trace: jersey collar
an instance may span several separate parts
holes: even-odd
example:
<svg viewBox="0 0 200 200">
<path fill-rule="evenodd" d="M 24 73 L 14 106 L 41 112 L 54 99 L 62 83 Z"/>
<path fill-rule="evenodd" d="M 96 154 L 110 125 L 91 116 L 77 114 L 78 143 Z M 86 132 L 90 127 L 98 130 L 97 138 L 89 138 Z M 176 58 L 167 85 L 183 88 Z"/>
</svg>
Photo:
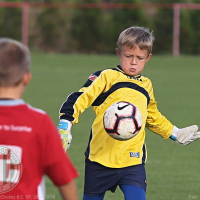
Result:
<svg viewBox="0 0 200 200">
<path fill-rule="evenodd" d="M 15 100 L 11 99 L 0 99 L 0 106 L 16 106 L 20 105 L 25 104 L 24 100 L 20 99 Z"/>
</svg>

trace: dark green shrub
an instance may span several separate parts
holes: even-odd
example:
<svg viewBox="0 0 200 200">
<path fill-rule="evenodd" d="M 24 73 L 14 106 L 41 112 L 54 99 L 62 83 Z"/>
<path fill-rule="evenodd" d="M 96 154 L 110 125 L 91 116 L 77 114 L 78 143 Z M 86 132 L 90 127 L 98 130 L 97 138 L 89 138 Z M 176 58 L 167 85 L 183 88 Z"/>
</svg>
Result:
<svg viewBox="0 0 200 200">
<path fill-rule="evenodd" d="M 124 30 L 129 27 L 134 26 L 150 27 L 150 19 L 145 9 L 116 9 L 110 11 L 110 20 L 107 26 L 107 34 L 103 36 L 106 36 L 106 42 L 108 47 L 107 51 L 109 52 L 107 53 L 113 53 L 115 48 L 116 48 L 116 44 L 119 34 Z M 126 4 L 135 3 L 141 3 L 141 1 L 137 0 L 119 0 L 115 3 L 128 3 Z"/>
<path fill-rule="evenodd" d="M 6 37 L 21 41 L 21 32 L 22 14 L 22 10 L 19 8 L 0 8 L 0 37 Z"/>
<path fill-rule="evenodd" d="M 71 22 L 71 28 L 70 32 L 72 41 L 72 50 L 76 52 L 95 53 L 103 52 L 102 51 L 102 39 L 101 30 L 103 25 L 102 20 L 102 10 L 100 9 L 76 9 L 72 17 Z M 80 3 L 97 3 L 97 1 L 93 0 L 84 0 L 84 1 Z"/>
<path fill-rule="evenodd" d="M 191 16 L 191 20 L 190 22 L 191 24 L 193 32 L 194 30 L 193 35 L 194 33 L 193 39 L 192 50 L 193 48 L 192 53 L 193 54 L 200 54 L 200 25 L 199 27 L 200 21 L 200 10 L 193 10 L 190 12 Z M 190 42 L 189 40 L 188 44 Z"/>
</svg>

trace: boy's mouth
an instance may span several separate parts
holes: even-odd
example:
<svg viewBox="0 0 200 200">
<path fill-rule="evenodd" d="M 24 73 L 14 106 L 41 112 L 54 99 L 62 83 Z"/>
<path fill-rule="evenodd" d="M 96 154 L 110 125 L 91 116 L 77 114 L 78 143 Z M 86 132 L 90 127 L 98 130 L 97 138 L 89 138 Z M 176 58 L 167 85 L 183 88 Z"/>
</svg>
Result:
<svg viewBox="0 0 200 200">
<path fill-rule="evenodd" d="M 130 68 L 130 69 L 131 72 L 135 72 L 137 70 L 134 68 Z"/>
</svg>

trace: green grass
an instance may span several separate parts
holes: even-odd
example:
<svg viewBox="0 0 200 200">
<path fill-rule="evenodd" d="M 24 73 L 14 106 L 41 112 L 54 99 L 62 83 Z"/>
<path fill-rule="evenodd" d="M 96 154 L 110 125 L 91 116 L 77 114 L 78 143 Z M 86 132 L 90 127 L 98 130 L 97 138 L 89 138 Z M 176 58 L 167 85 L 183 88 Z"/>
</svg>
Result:
<svg viewBox="0 0 200 200">
<path fill-rule="evenodd" d="M 34 107 L 38 107 L 48 112 L 57 126 L 59 108 L 69 94 L 79 89 L 85 82 L 91 73 L 106 68 L 114 67 L 120 62 L 116 55 L 67 55 L 45 54 L 32 54 L 32 70 L 33 78 L 26 91 L 23 98 Z M 199 166 L 200 157 L 199 150 L 200 140 L 188 146 L 182 146 L 170 140 L 164 140 L 159 136 L 147 130 L 147 136 L 146 140 L 148 151 L 148 159 L 146 165 L 148 187 L 147 190 L 147 200 L 169 200 L 200 199 L 199 183 L 200 179 Z M 178 58 L 174 58 L 170 56 L 153 56 L 147 64 L 142 74 L 150 78 L 153 83 L 155 96 L 158 103 L 158 107 L 162 114 L 168 118 L 175 125 L 180 128 L 194 124 L 200 125 L 200 57 L 184 56 Z M 94 116 L 91 108 L 88 108 L 80 117 L 79 123 L 72 128 L 73 140 L 68 153 L 77 169 L 80 177 L 76 179 L 78 190 L 79 199 L 82 198 L 84 178 L 84 152 L 87 145 L 90 129 Z M 47 177 L 47 195 L 52 194 L 57 200 L 61 199 L 57 189 Z M 110 192 L 106 193 L 105 200 L 122 200 L 123 196 L 119 188 L 114 195 Z"/>
</svg>

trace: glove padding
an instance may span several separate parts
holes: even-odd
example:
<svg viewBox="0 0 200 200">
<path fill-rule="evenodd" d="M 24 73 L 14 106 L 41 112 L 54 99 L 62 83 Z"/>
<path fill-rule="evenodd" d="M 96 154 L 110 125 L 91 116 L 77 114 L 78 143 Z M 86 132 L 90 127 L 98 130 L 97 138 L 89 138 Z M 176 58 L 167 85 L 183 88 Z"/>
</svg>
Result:
<svg viewBox="0 0 200 200">
<path fill-rule="evenodd" d="M 179 129 L 176 127 L 175 126 L 172 132 L 172 136 L 171 134 L 170 138 L 183 145 L 187 145 L 196 140 L 200 137 L 200 132 L 197 132 L 198 128 L 198 126 L 197 125 L 193 125 L 188 127 L 180 129 Z"/>
<path fill-rule="evenodd" d="M 69 149 L 72 139 L 71 131 L 72 123 L 70 121 L 66 120 L 60 120 L 60 121 L 57 128 L 62 141 L 62 144 L 65 151 L 67 151 L 67 149 Z"/>
</svg>

